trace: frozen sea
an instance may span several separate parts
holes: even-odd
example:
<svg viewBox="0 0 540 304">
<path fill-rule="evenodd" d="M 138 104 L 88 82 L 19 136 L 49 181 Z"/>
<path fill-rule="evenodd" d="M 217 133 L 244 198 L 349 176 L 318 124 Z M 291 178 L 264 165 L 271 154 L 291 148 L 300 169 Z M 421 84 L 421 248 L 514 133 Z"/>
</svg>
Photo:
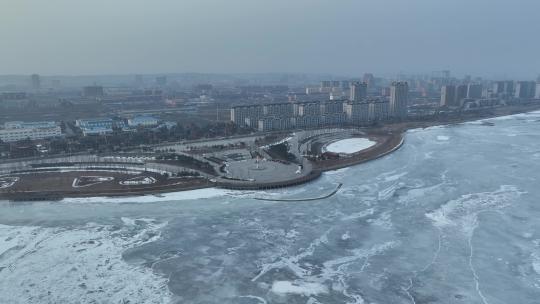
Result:
<svg viewBox="0 0 540 304">
<path fill-rule="evenodd" d="M 270 192 L 234 192 L 212 189 L 139 198 L 109 199 L 105 198 L 73 199 L 48 203 L 0 203 L 0 303 L 225 303 L 248 304 L 281 303 L 321 304 L 340 303 L 540 303 L 540 112 L 488 120 L 496 126 L 483 125 L 479 122 L 409 131 L 403 148 L 384 158 L 362 165 L 324 174 L 321 179 L 303 186 Z M 252 199 L 256 197 L 295 198 L 310 197 L 331 193 L 338 183 L 343 183 L 341 190 L 329 199 L 306 202 L 268 202 Z"/>
</svg>

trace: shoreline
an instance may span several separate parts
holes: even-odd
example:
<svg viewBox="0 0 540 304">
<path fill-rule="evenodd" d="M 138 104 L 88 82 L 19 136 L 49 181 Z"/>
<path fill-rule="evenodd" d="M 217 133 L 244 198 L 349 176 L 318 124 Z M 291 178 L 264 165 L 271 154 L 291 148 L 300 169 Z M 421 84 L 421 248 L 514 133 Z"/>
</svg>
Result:
<svg viewBox="0 0 540 304">
<path fill-rule="evenodd" d="M 313 169 L 308 175 L 298 178 L 271 183 L 249 184 L 214 182 L 208 181 L 195 185 L 167 185 L 144 188 L 113 191 L 80 192 L 76 191 L 34 191 L 14 192 L 6 191 L 0 193 L 0 200 L 7 200 L 16 202 L 31 201 L 57 201 L 68 198 L 121 198 L 151 196 L 157 196 L 172 193 L 179 193 L 203 189 L 252 190 L 265 190 L 297 186 L 317 180 L 324 172 L 333 171 L 362 164 L 371 161 L 382 158 L 398 150 L 404 145 L 406 133 L 410 130 L 419 129 L 425 129 L 437 126 L 451 126 L 474 121 L 480 121 L 492 118 L 510 116 L 538 111 L 540 110 L 540 105 L 517 106 L 490 109 L 492 113 L 473 113 L 475 117 L 469 116 L 447 117 L 442 121 L 413 121 L 389 124 L 376 128 L 366 128 L 365 130 L 368 136 L 376 137 L 378 135 L 385 138 L 385 141 L 369 148 L 353 154 L 349 157 L 323 161 L 312 161 Z"/>
</svg>

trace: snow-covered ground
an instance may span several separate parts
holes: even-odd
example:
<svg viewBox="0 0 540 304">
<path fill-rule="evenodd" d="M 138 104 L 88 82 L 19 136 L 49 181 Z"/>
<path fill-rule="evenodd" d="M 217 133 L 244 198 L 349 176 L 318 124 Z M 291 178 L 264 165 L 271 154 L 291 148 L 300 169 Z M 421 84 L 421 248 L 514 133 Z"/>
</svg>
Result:
<svg viewBox="0 0 540 304">
<path fill-rule="evenodd" d="M 330 144 L 326 147 L 326 151 L 330 152 L 352 154 L 364 150 L 373 146 L 377 143 L 366 138 L 349 138 L 351 139 L 346 139 L 335 142 Z"/>
<path fill-rule="evenodd" d="M 1 178 L 0 179 L 0 189 L 3 189 L 12 187 L 15 183 L 19 181 L 19 178 L 17 177 L 3 177 Z"/>
<path fill-rule="evenodd" d="M 215 188 L 204 188 L 202 189 L 165 193 L 158 195 L 151 195 L 127 197 L 93 197 L 71 198 L 66 198 L 62 200 L 62 202 L 71 204 L 76 203 L 86 204 L 91 203 L 115 203 L 119 204 L 126 203 L 153 203 L 173 201 L 180 201 L 202 199 L 207 199 L 219 197 L 224 197 L 232 193 L 239 193 L 233 191 Z"/>
<path fill-rule="evenodd" d="M 78 188 L 87 187 L 106 182 L 110 182 L 110 181 L 114 180 L 114 177 L 96 176 L 82 176 L 79 178 L 75 178 L 72 183 L 72 187 L 74 188 Z"/>
</svg>

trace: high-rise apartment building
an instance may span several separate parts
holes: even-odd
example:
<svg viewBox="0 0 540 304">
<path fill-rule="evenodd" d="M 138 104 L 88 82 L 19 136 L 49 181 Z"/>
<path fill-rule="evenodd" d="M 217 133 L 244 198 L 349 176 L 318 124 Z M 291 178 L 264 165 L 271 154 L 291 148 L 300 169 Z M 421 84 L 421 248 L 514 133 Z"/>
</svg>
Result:
<svg viewBox="0 0 540 304">
<path fill-rule="evenodd" d="M 159 76 L 157 77 L 156 78 L 156 84 L 160 86 L 164 86 L 167 85 L 167 76 Z"/>
<path fill-rule="evenodd" d="M 365 82 L 370 87 L 374 85 L 375 79 L 374 75 L 371 73 L 365 73 L 363 76 L 363 82 Z"/>
<path fill-rule="evenodd" d="M 369 107 L 369 122 L 383 121 L 388 119 L 389 117 L 389 102 L 385 100 L 375 100 L 372 102 L 370 102 Z"/>
<path fill-rule="evenodd" d="M 135 86 L 138 87 L 142 87 L 144 84 L 143 76 L 141 75 L 135 75 L 134 82 Z"/>
<path fill-rule="evenodd" d="M 391 86 L 390 93 L 390 117 L 401 118 L 405 118 L 407 115 L 407 111 L 409 88 L 407 82 L 393 82 Z"/>
<path fill-rule="evenodd" d="M 31 75 L 31 86 L 34 91 L 36 91 L 40 90 L 41 86 L 41 82 L 40 77 L 38 74 L 35 74 Z"/>
<path fill-rule="evenodd" d="M 456 92 L 455 96 L 456 100 L 455 102 L 456 106 L 461 106 L 463 105 L 463 101 L 468 95 L 468 85 L 463 84 L 461 85 L 456 86 Z"/>
<path fill-rule="evenodd" d="M 514 82 L 512 81 L 505 81 L 504 84 L 504 93 L 510 96 L 514 94 L 515 86 Z"/>
<path fill-rule="evenodd" d="M 452 85 L 446 85 L 441 88 L 441 95 L 440 106 L 445 106 L 447 107 L 456 106 L 456 86 Z"/>
<path fill-rule="evenodd" d="M 255 127 L 258 122 L 258 119 L 263 116 L 263 107 L 260 105 L 249 105 L 247 106 L 243 106 L 233 107 L 231 110 L 231 121 L 240 126 L 244 126 Z"/>
<path fill-rule="evenodd" d="M 366 98 L 367 96 L 367 86 L 368 86 L 366 82 L 352 82 L 350 86 L 350 100 L 353 101 L 360 101 Z"/>
<path fill-rule="evenodd" d="M 350 81 L 341 81 L 340 84 L 341 88 L 345 90 L 350 88 L 351 81 L 350 83 Z"/>
<path fill-rule="evenodd" d="M 104 95 L 104 90 L 102 86 L 92 85 L 94 86 L 87 86 L 83 88 L 83 96 L 86 97 L 92 97 L 90 98 L 97 97 L 103 97 Z"/>
<path fill-rule="evenodd" d="M 441 70 L 441 74 L 442 78 L 447 79 L 449 79 L 451 75 L 451 71 L 447 70 L 443 70 L 442 72 Z"/>
<path fill-rule="evenodd" d="M 321 83 L 320 87 L 323 88 L 331 88 L 332 86 L 332 81 L 321 81 Z"/>
<path fill-rule="evenodd" d="M 477 84 L 469 83 L 467 86 L 467 98 L 474 99 L 478 99 L 482 98 L 482 92 L 483 88 L 481 84 Z"/>
<path fill-rule="evenodd" d="M 463 105 L 463 100 L 468 97 L 469 87 L 468 85 L 446 85 L 441 88 L 441 96 L 440 105 L 450 107 L 459 107 Z M 472 95 L 477 94 L 476 92 Z"/>
<path fill-rule="evenodd" d="M 356 125 L 363 125 L 368 123 L 369 121 L 369 103 L 367 102 L 351 102 L 345 106 L 346 112 L 348 117 L 351 124 Z"/>
<path fill-rule="evenodd" d="M 493 82 L 492 87 L 492 93 L 498 95 L 504 94 L 505 92 L 504 93 L 505 86 L 505 82 L 503 81 L 495 81 L 497 82 Z"/>
<path fill-rule="evenodd" d="M 536 86 L 536 82 L 532 81 L 518 81 L 515 86 L 514 95 L 515 98 L 526 99 L 534 98 L 535 94 Z"/>
</svg>

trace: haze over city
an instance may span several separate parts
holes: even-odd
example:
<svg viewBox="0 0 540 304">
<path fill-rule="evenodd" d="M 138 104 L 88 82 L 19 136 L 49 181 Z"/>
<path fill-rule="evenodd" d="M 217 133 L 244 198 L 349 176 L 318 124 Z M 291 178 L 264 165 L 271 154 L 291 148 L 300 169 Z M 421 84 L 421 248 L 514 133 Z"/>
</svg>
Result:
<svg viewBox="0 0 540 304">
<path fill-rule="evenodd" d="M 422 0 L 342 0 L 338 1 L 306 0 L 287 1 L 217 0 L 171 0 L 145 1 L 139 0 L 49 1 L 29 0 L 7 1 L 0 2 L 0 36 L 2 40 L 0 51 L 0 74 L 38 74 L 46 75 L 116 74 L 192 72 L 213 73 L 320 73 L 349 76 L 368 71 L 388 76 L 404 73 L 414 74 L 449 69 L 456 75 L 469 74 L 500 79 L 506 78 L 525 79 L 536 77 L 540 64 L 538 59 L 540 22 L 537 21 L 540 2 L 533 0 L 460 0 L 444 1 Z"/>
<path fill-rule="evenodd" d="M 0 304 L 80 303 L 85 304 L 428 304 L 539 304 L 540 294 L 540 42 L 540 0 L 0 0 Z"/>
</svg>

